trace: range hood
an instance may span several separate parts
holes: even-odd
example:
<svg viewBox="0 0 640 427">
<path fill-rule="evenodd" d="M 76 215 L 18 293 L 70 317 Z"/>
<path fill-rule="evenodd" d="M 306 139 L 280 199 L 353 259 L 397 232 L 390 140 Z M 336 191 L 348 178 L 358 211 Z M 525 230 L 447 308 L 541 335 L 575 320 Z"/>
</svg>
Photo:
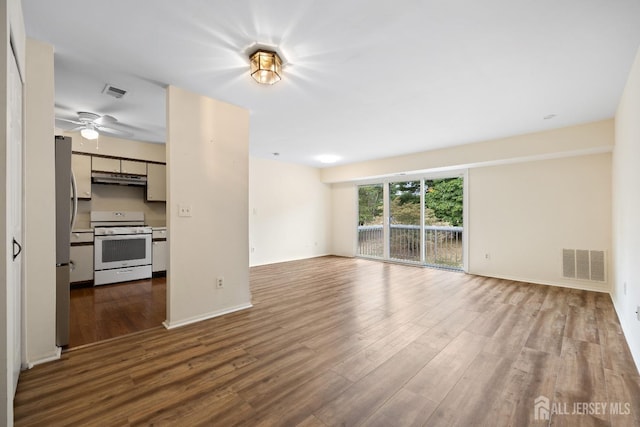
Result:
<svg viewBox="0 0 640 427">
<path fill-rule="evenodd" d="M 119 185 L 140 186 L 147 186 L 147 177 L 145 176 L 124 174 L 118 173 L 114 173 L 92 172 L 92 183 L 109 184 Z"/>
</svg>

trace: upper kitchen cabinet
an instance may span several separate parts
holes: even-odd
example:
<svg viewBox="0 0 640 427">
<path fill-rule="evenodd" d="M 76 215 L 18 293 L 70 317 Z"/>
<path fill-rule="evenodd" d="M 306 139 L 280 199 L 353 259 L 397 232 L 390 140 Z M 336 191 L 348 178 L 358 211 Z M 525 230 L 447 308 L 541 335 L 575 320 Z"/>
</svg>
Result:
<svg viewBox="0 0 640 427">
<path fill-rule="evenodd" d="M 147 162 L 128 160 L 121 160 L 121 172 L 126 174 L 143 175 L 147 175 Z"/>
<path fill-rule="evenodd" d="M 166 201 L 166 164 L 148 163 L 147 166 L 147 201 Z"/>
<path fill-rule="evenodd" d="M 120 159 L 115 158 L 99 157 L 93 156 L 92 163 L 92 170 L 99 172 L 106 172 L 121 173 L 121 168 Z"/>
<path fill-rule="evenodd" d="M 96 172 L 121 173 L 135 175 L 147 175 L 147 166 L 146 162 L 142 161 L 129 160 L 105 157 L 93 156 L 92 170 Z"/>
<path fill-rule="evenodd" d="M 91 188 L 92 159 L 90 155 L 77 154 L 73 153 L 72 156 L 72 170 L 75 176 L 77 189 L 77 197 L 80 199 L 91 199 L 92 195 Z"/>
</svg>

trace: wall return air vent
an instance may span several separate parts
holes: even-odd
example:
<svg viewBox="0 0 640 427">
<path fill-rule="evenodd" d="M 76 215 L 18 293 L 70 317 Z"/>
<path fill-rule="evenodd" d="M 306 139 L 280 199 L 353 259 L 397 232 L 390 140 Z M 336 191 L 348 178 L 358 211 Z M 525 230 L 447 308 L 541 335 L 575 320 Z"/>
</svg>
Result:
<svg viewBox="0 0 640 427">
<path fill-rule="evenodd" d="M 563 278 L 569 278 L 601 282 L 606 282 L 605 251 L 597 250 L 563 249 L 562 261 L 563 269 Z"/>
</svg>

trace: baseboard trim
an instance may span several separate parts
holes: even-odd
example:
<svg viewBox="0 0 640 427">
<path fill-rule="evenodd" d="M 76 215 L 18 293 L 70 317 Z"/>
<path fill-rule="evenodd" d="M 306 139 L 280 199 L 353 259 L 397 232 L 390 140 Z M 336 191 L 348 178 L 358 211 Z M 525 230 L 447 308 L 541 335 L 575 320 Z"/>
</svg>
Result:
<svg viewBox="0 0 640 427">
<path fill-rule="evenodd" d="M 37 359 L 33 361 L 27 362 L 26 367 L 26 369 L 31 369 L 36 366 L 42 364 L 58 360 L 61 358 L 62 347 L 56 347 L 54 354 Z"/>
<path fill-rule="evenodd" d="M 166 320 L 161 324 L 167 329 L 173 329 L 206 320 L 224 315 L 243 310 L 254 307 L 251 303 L 247 303 L 221 310 L 204 314 L 197 316 L 174 322 L 170 322 Z"/>
<path fill-rule="evenodd" d="M 585 285 L 584 286 L 580 285 L 545 281 L 530 279 L 519 277 L 514 277 L 506 275 L 497 275 L 485 273 L 473 272 L 468 272 L 467 274 L 500 279 L 534 284 L 567 288 L 579 290 L 591 291 L 610 294 L 611 290 L 608 284 L 603 288 L 601 287 Z"/>
<path fill-rule="evenodd" d="M 300 257 L 294 258 L 289 258 L 276 260 L 272 260 L 258 263 L 254 263 L 250 264 L 250 267 L 256 267 L 277 264 L 291 262 L 296 261 L 300 261 L 310 259 L 332 256 L 334 254 L 328 253 L 320 254 Z"/>
</svg>

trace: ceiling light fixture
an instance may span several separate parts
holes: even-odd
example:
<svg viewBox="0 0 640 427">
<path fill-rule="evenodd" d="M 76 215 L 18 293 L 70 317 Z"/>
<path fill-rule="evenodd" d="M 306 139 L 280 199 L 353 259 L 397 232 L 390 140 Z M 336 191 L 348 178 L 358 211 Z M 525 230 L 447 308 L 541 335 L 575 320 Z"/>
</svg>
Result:
<svg viewBox="0 0 640 427">
<path fill-rule="evenodd" d="M 342 159 L 341 158 L 340 156 L 330 154 L 326 154 L 322 155 L 318 155 L 315 159 L 324 164 L 332 164 L 337 162 Z"/>
<path fill-rule="evenodd" d="M 251 69 L 251 76 L 257 83 L 271 85 L 276 83 L 281 80 L 282 72 L 282 60 L 275 51 L 272 51 L 263 49 L 259 49 L 250 55 Z"/>
<path fill-rule="evenodd" d="M 94 140 L 98 138 L 99 134 L 93 127 L 88 124 L 87 125 L 87 126 L 80 131 L 81 136 L 89 140 Z"/>
</svg>

